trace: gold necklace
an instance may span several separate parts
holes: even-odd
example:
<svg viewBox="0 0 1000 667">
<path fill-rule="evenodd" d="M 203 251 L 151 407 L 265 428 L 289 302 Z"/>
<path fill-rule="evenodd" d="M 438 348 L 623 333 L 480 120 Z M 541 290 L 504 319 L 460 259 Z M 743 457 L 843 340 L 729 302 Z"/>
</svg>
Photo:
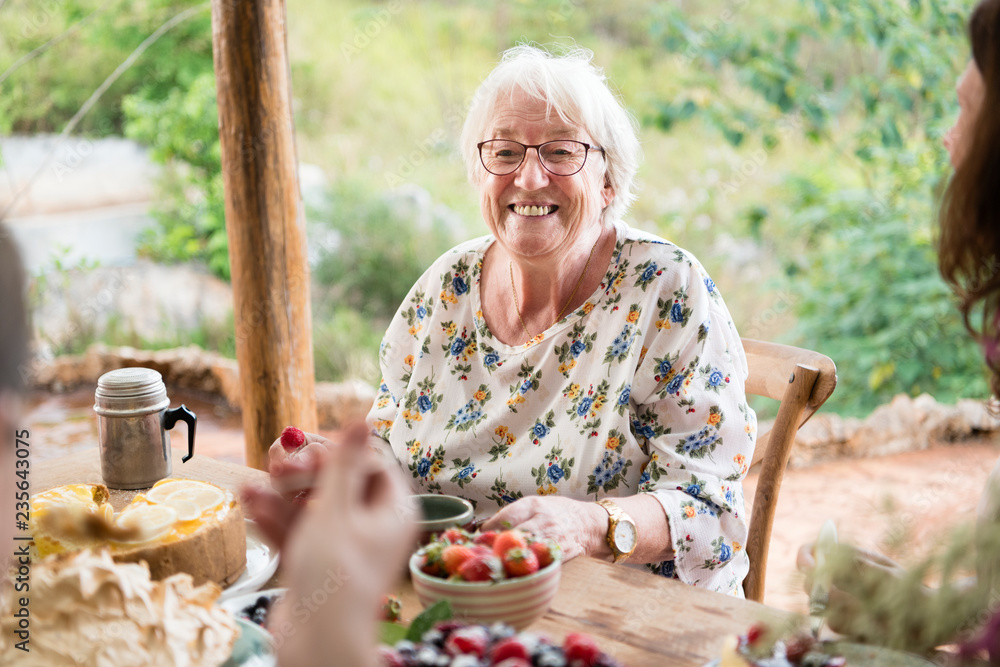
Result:
<svg viewBox="0 0 1000 667">
<path fill-rule="evenodd" d="M 570 296 L 559 313 L 554 320 L 553 324 L 560 321 L 576 294 L 586 274 L 593 256 L 602 234 L 600 234 L 593 245 L 584 268 Z M 510 282 L 517 315 L 522 328 L 530 341 L 533 337 L 527 328 L 521 315 L 519 303 L 513 277 L 512 262 L 509 262 L 509 268 Z"/>
</svg>

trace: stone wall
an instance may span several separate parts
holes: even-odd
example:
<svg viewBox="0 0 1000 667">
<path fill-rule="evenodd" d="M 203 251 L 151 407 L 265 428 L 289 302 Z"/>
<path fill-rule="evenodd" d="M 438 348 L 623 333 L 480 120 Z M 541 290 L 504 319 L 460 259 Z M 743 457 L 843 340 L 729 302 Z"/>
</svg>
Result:
<svg viewBox="0 0 1000 667">
<path fill-rule="evenodd" d="M 242 404 L 239 382 L 239 371 L 236 361 L 194 346 L 157 351 L 146 351 L 128 347 L 110 347 L 95 343 L 83 355 L 65 356 L 36 363 L 32 370 L 32 384 L 35 388 L 60 393 L 84 384 L 95 384 L 102 374 L 118 368 L 138 366 L 151 368 L 159 372 L 168 386 L 193 390 L 221 397 L 232 409 L 239 410 Z M 360 380 L 341 383 L 319 382 L 316 387 L 317 409 L 320 428 L 337 428 L 366 415 L 374 400 L 375 389 Z"/>
</svg>

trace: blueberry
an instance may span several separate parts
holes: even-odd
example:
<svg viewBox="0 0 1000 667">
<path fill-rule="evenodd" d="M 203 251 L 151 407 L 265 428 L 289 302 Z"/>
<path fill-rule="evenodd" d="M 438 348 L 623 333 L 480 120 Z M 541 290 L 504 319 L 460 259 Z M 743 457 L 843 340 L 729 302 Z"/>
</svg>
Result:
<svg viewBox="0 0 1000 667">
<path fill-rule="evenodd" d="M 405 658 L 416 654 L 417 648 L 415 644 L 408 640 L 404 639 L 397 642 L 394 648 L 399 654 Z"/>
<path fill-rule="evenodd" d="M 540 652 L 533 658 L 533 663 L 534 667 L 566 667 L 566 661 L 561 649 L 556 648 L 552 650 Z"/>
<path fill-rule="evenodd" d="M 422 667 L 435 667 L 438 663 L 438 659 L 441 655 L 438 650 L 431 646 L 423 646 L 417 651 L 415 656 L 414 656 L 416 663 Z"/>
<path fill-rule="evenodd" d="M 442 647 L 445 640 L 445 634 L 435 628 L 424 633 L 422 637 L 422 642 L 429 645 L 432 644 L 438 647 Z"/>
<path fill-rule="evenodd" d="M 500 622 L 496 622 L 488 627 L 491 642 L 496 642 L 506 638 L 514 636 L 517 632 L 512 627 Z"/>
</svg>

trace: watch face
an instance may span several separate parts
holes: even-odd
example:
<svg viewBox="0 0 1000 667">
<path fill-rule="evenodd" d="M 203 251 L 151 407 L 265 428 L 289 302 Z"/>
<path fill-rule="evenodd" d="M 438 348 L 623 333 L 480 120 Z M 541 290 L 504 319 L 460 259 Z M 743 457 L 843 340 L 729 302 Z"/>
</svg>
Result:
<svg viewBox="0 0 1000 667">
<path fill-rule="evenodd" d="M 620 551 L 627 553 L 632 551 L 636 544 L 636 530 L 634 525 L 625 521 L 619 521 L 615 527 L 614 536 L 615 544 Z"/>
</svg>

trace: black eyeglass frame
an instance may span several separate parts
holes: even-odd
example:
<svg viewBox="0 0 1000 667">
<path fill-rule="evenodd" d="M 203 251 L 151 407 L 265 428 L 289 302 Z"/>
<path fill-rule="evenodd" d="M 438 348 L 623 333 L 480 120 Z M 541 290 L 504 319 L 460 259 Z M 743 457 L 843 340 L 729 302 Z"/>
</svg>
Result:
<svg viewBox="0 0 1000 667">
<path fill-rule="evenodd" d="M 526 145 L 518 141 L 507 139 L 490 139 L 478 143 L 477 148 L 481 163 L 488 173 L 499 176 L 509 175 L 517 171 L 523 164 L 527 156 L 528 149 L 534 148 L 540 164 L 546 171 L 557 176 L 571 176 L 577 174 L 585 167 L 590 150 L 598 150 L 606 159 L 606 152 L 604 148 L 591 145 L 583 141 L 564 139 L 553 140 L 534 145 Z M 549 168 L 541 157 L 540 148 L 548 144 L 569 142 L 581 145 L 585 148 L 584 158 L 579 168 L 575 171 L 568 174 L 560 174 Z M 490 170 L 482 154 L 482 147 L 488 143 L 502 141 L 518 144 L 525 149 L 520 162 L 514 168 L 507 172 L 499 174 Z"/>
</svg>

